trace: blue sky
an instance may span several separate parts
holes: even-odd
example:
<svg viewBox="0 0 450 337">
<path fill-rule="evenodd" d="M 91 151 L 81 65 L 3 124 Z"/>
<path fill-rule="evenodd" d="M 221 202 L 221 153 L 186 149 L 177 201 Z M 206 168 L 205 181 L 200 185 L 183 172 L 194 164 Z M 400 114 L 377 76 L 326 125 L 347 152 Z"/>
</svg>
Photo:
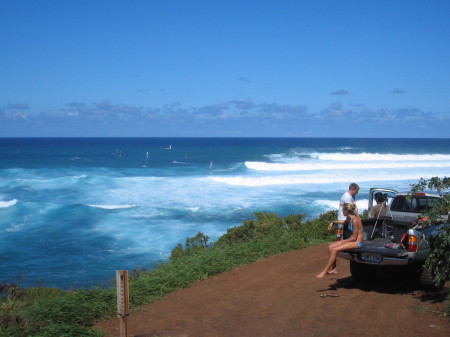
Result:
<svg viewBox="0 0 450 337">
<path fill-rule="evenodd" d="M 169 136 L 370 137 L 450 137 L 450 0 L 421 1 L 417 0 L 266 1 L 126 0 L 82 0 L 48 1 L 0 0 L 0 137 L 33 136 Z"/>
</svg>

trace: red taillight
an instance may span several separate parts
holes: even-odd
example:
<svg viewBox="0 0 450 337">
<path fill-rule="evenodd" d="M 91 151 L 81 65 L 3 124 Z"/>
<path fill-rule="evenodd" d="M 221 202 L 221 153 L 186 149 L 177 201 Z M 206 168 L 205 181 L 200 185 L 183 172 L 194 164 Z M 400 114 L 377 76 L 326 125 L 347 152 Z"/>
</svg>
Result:
<svg viewBox="0 0 450 337">
<path fill-rule="evenodd" d="M 427 194 L 423 193 L 417 193 L 415 195 L 420 196 L 424 196 Z"/>
<path fill-rule="evenodd" d="M 408 236 L 408 251 L 411 252 L 416 252 L 417 250 L 417 238 L 414 236 Z"/>
</svg>

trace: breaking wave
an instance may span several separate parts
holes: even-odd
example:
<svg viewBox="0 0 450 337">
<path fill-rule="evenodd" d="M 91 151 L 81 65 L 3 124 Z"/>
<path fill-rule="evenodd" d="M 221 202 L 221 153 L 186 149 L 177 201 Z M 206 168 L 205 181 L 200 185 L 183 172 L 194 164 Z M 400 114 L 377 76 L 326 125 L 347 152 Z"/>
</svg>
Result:
<svg viewBox="0 0 450 337">
<path fill-rule="evenodd" d="M 95 208 L 108 209 L 106 210 L 123 209 L 138 207 L 135 205 L 98 205 L 88 204 L 87 206 Z"/>
<path fill-rule="evenodd" d="M 349 181 L 349 176 L 335 173 L 325 175 L 321 174 L 305 175 L 284 175 L 274 176 L 252 177 L 237 176 L 233 177 L 209 177 L 208 179 L 218 183 L 222 183 L 235 186 L 251 186 L 255 187 L 259 186 L 280 185 L 316 184 L 324 184 L 345 183 Z M 395 181 L 416 180 L 421 177 L 426 179 L 431 178 L 434 174 L 428 174 L 406 173 L 402 172 L 397 174 L 392 174 L 388 176 L 381 173 L 378 175 L 360 175 L 352 174 L 352 179 L 359 182 L 384 181 Z"/>
<path fill-rule="evenodd" d="M 344 163 L 340 162 L 335 163 L 329 162 L 322 162 L 286 163 L 251 162 L 249 161 L 244 163 L 248 169 L 259 171 L 300 171 L 323 170 L 333 170 L 356 169 L 393 169 L 397 168 L 401 169 L 410 168 L 450 168 L 450 161 L 446 162 L 428 162 L 424 161 L 414 162 L 396 162 L 392 161 L 380 162 L 373 161 L 363 162 L 348 162 Z"/>
<path fill-rule="evenodd" d="M 11 199 L 13 200 L 5 201 L 0 201 L 0 208 L 7 208 L 15 205 L 18 201 L 17 199 Z"/>
<path fill-rule="evenodd" d="M 317 153 L 303 154 L 298 154 L 294 157 L 284 154 L 270 155 L 271 162 L 251 161 L 246 161 L 245 165 L 248 169 L 258 171 L 301 171 L 324 170 L 365 169 L 387 169 L 428 168 L 450 168 L 450 155 L 442 154 L 425 154 L 421 155 L 405 154 L 390 154 L 368 153 L 348 154 L 350 153 Z"/>
</svg>

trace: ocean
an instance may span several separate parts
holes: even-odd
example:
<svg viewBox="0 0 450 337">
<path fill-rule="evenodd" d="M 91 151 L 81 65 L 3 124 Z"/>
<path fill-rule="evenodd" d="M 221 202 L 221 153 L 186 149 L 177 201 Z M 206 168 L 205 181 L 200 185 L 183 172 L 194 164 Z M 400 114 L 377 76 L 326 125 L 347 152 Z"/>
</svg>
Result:
<svg viewBox="0 0 450 337">
<path fill-rule="evenodd" d="M 112 285 L 116 269 L 150 268 L 167 259 L 175 246 L 200 231 L 214 241 L 229 228 L 241 225 L 243 220 L 253 219 L 253 212 L 264 211 L 283 216 L 302 213 L 311 218 L 338 207 L 338 200 L 351 182 L 357 182 L 361 188 L 356 200 L 360 211 L 367 209 L 369 187 L 383 187 L 406 191 L 421 178 L 449 176 L 450 170 L 450 139 L 238 138 L 0 138 L 0 234 L 1 270 L 0 283 L 15 283 L 25 287 L 34 286 L 58 287 L 64 289 Z"/>
</svg>

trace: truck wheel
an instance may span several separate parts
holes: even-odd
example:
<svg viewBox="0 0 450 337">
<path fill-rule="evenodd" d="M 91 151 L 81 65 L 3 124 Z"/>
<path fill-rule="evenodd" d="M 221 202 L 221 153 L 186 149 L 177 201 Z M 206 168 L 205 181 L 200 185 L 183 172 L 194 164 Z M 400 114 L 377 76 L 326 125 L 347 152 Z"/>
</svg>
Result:
<svg viewBox="0 0 450 337">
<path fill-rule="evenodd" d="M 419 281 L 420 287 L 424 289 L 425 290 L 442 290 L 444 286 L 445 282 L 440 282 L 437 286 L 434 282 L 434 272 L 431 270 L 423 268 L 421 268 L 419 274 Z"/>
<path fill-rule="evenodd" d="M 350 271 L 353 278 L 357 281 L 367 281 L 374 280 L 377 271 L 377 267 L 372 265 L 356 263 L 358 262 L 351 260 L 350 263 Z"/>
</svg>

